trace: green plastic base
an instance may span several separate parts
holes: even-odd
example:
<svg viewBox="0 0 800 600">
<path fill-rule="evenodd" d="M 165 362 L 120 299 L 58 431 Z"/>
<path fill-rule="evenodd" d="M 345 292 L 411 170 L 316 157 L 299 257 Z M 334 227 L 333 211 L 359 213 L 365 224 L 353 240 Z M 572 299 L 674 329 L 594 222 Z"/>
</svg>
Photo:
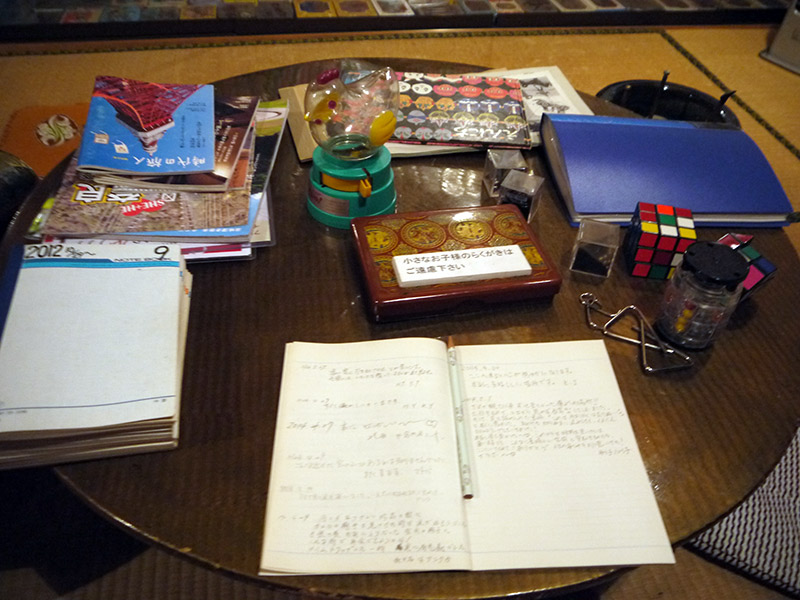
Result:
<svg viewBox="0 0 800 600">
<path fill-rule="evenodd" d="M 348 228 L 352 219 L 356 217 L 390 214 L 396 210 L 396 194 L 391 166 L 391 154 L 383 146 L 376 155 L 367 159 L 356 161 L 346 161 L 331 156 L 318 147 L 314 152 L 307 199 L 307 207 L 312 217 L 325 225 L 342 229 Z M 368 172 L 372 180 L 373 188 L 370 196 L 364 199 L 356 192 L 346 192 L 330 188 L 322 184 L 322 173 L 340 179 L 355 181 L 363 179 Z"/>
</svg>

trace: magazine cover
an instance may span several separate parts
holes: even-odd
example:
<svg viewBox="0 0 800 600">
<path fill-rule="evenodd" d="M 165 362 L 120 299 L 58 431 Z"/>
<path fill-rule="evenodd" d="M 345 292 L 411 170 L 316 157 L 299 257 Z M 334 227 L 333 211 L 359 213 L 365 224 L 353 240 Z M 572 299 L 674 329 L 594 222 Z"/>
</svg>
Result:
<svg viewBox="0 0 800 600">
<path fill-rule="evenodd" d="M 254 142 L 254 162 L 253 177 L 251 187 L 251 194 L 262 194 L 267 187 L 277 155 L 288 117 L 288 103 L 284 100 L 259 102 L 256 114 L 255 123 L 256 136 Z"/>
<path fill-rule="evenodd" d="M 521 99 L 519 80 L 502 77 L 485 77 L 481 75 L 438 75 L 404 72 L 397 72 L 400 88 L 400 112 L 392 141 L 407 143 L 439 145 L 459 145 L 502 148 L 530 148 L 531 138 Z"/>
<path fill-rule="evenodd" d="M 200 250 L 198 244 L 241 244 L 250 242 L 254 231 L 261 207 L 264 203 L 263 195 L 250 194 L 245 223 L 239 225 L 221 226 L 211 226 L 194 229 L 159 230 L 113 234 L 113 239 L 136 241 L 172 241 L 193 245 L 195 254 Z"/>
<path fill-rule="evenodd" d="M 132 188 L 179 189 L 185 191 L 222 191 L 241 188 L 244 184 L 249 161 L 246 156 L 242 158 L 248 145 L 259 97 L 251 96 L 235 96 L 231 97 L 217 97 L 214 102 L 215 124 L 215 157 L 213 172 L 150 176 L 140 175 L 124 175 L 111 173 L 93 174 L 94 181 L 101 184 L 116 185 L 127 185 Z"/>
<path fill-rule="evenodd" d="M 100 76 L 96 78 L 83 139 L 80 146 L 78 168 L 87 172 L 115 172 L 133 174 L 158 174 L 162 175 L 213 171 L 215 164 L 214 90 L 212 85 L 159 84 L 109 76 Z"/>
<path fill-rule="evenodd" d="M 233 226 L 247 223 L 250 204 L 250 192 L 248 188 L 229 192 L 198 193 L 155 190 L 121 190 L 112 186 L 105 186 L 81 179 L 76 169 L 76 160 L 74 157 L 55 196 L 52 208 L 42 227 L 43 235 L 84 237 L 89 236 L 118 236 L 125 233 L 201 229 Z"/>
<path fill-rule="evenodd" d="M 14 112 L 6 125 L 0 140 L 0 148 L 21 159 L 33 169 L 39 177 L 43 178 L 65 158 L 79 147 L 83 130 L 87 119 L 89 102 L 75 104 L 57 105 L 34 105 L 22 107 Z"/>
<path fill-rule="evenodd" d="M 556 114 L 594 114 L 560 69 L 556 65 L 543 67 L 511 70 L 497 70 L 482 73 L 486 76 L 514 78 L 519 80 L 524 113 L 531 133 L 532 144 L 537 147 L 541 142 L 540 130 L 542 118 L 545 113 Z"/>
</svg>

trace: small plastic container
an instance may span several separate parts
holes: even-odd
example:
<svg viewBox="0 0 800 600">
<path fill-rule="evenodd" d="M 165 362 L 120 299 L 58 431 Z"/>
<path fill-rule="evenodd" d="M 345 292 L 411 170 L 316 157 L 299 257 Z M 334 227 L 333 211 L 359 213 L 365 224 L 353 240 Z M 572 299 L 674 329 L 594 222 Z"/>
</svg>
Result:
<svg viewBox="0 0 800 600">
<path fill-rule="evenodd" d="M 749 268 L 746 259 L 730 247 L 720 243 L 708 242 L 696 242 L 688 247 L 665 292 L 660 315 L 656 322 L 657 331 L 668 341 L 678 346 L 689 349 L 702 349 L 708 347 L 723 329 L 737 305 L 742 291 L 742 284 L 748 273 Z"/>
<path fill-rule="evenodd" d="M 581 219 L 578 234 L 574 244 L 570 269 L 573 271 L 606 278 L 610 273 L 619 247 L 620 229 L 618 225 L 591 219 Z"/>
<path fill-rule="evenodd" d="M 506 175 L 499 188 L 497 204 L 516 204 L 528 222 L 535 215 L 538 205 L 544 179 L 531 173 L 513 170 Z"/>
<path fill-rule="evenodd" d="M 520 150 L 488 149 L 486 155 L 486 159 L 484 169 L 483 184 L 489 197 L 494 198 L 498 198 L 500 191 L 500 186 L 510 171 L 514 170 L 523 172 L 527 171 L 529 167 Z"/>
<path fill-rule="evenodd" d="M 344 59 L 339 67 L 323 71 L 307 86 L 304 98 L 304 118 L 308 123 L 310 133 L 321 149 L 337 159 L 352 162 L 376 156 L 395 128 L 399 99 L 399 85 L 395 72 L 389 67 L 378 68 L 357 59 Z"/>
</svg>

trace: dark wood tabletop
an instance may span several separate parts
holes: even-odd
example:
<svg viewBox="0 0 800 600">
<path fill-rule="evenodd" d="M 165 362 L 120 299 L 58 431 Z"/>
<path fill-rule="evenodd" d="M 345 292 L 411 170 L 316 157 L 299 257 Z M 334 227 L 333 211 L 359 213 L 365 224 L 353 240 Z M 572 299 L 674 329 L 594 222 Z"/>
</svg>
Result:
<svg viewBox="0 0 800 600">
<path fill-rule="evenodd" d="M 272 176 L 272 196 L 277 245 L 259 250 L 255 260 L 190 265 L 194 280 L 182 394 L 180 446 L 177 450 L 58 466 L 56 473 L 95 509 L 134 534 L 215 567 L 278 586 L 313 594 L 378 598 L 484 598 L 530 592 L 548 593 L 595 583 L 615 574 L 615 568 L 597 568 L 324 576 L 257 577 L 284 344 L 291 341 L 338 342 L 407 336 L 454 336 L 456 343 L 506 343 L 587 339 L 600 335 L 587 327 L 579 296 L 592 291 L 609 310 L 635 303 L 650 319 L 656 316 L 666 282 L 628 277 L 619 258 L 608 280 L 577 275 L 567 268 L 577 229 L 570 227 L 548 177 L 533 227 L 565 279 L 555 298 L 494 305 L 479 309 L 376 325 L 368 316 L 350 232 L 328 228 L 309 217 L 305 204 L 309 165 L 299 163 L 287 129 Z M 753 245 L 779 268 L 776 277 L 738 308 L 722 337 L 711 349 L 694 353 L 694 369 L 646 376 L 639 367 L 636 347 L 612 340 L 606 343 L 670 540 L 677 545 L 728 512 L 762 480 L 786 448 L 800 417 L 800 326 L 796 304 L 800 281 L 798 257 L 782 229 L 739 229 L 735 231 L 755 234 Z M 480 205 L 484 153 L 394 159 L 399 211 Z M 312 62 L 240 76 L 219 82 L 216 89 L 229 94 L 259 94 L 264 98 L 277 99 L 278 88 L 308 81 L 332 63 Z M 3 242 L 1 261 L 59 178 L 56 171 L 35 191 Z M 374 58 L 369 60 L 401 70 L 460 73 L 475 67 L 452 63 Z M 538 175 L 547 175 L 540 150 L 527 153 Z M 729 229 L 699 229 L 699 239 L 716 240 Z M 613 107 L 584 94 L 596 112 L 613 112 Z M 118 360 L 128 359 L 122 340 Z"/>
</svg>

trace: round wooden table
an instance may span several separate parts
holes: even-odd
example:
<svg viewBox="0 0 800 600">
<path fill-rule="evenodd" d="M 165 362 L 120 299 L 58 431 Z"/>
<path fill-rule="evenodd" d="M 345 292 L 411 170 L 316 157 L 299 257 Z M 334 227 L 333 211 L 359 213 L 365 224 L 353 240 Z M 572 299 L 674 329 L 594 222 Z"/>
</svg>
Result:
<svg viewBox="0 0 800 600">
<path fill-rule="evenodd" d="M 635 303 L 651 320 L 656 314 L 665 282 L 629 278 L 620 259 L 608 280 L 574 274 L 567 267 L 576 230 L 569 226 L 549 179 L 533 224 L 540 240 L 559 265 L 565 282 L 553 300 L 494 305 L 478 311 L 375 324 L 367 314 L 350 232 L 327 228 L 311 218 L 304 205 L 309 165 L 299 163 L 287 130 L 271 179 L 277 246 L 260 250 L 253 261 L 191 264 L 194 281 L 182 395 L 180 445 L 178 450 L 58 466 L 56 473 L 92 507 L 134 534 L 207 564 L 275 586 L 316 594 L 373 598 L 484 598 L 532 592 L 554 594 L 601 582 L 619 571 L 611 568 L 539 569 L 484 572 L 449 572 L 264 578 L 257 576 L 284 343 L 295 340 L 333 342 L 407 336 L 455 336 L 457 343 L 504 343 L 593 338 L 599 334 L 587 328 L 579 295 L 591 291 L 611 310 Z M 768 473 L 787 446 L 800 415 L 800 324 L 794 302 L 800 283 L 799 259 L 782 229 L 736 230 L 755 234 L 754 246 L 779 267 L 777 277 L 737 310 L 723 338 L 712 349 L 694 354 L 695 368 L 648 377 L 640 370 L 635 346 L 608 340 L 607 346 L 670 539 L 676 546 L 738 504 Z M 470 154 L 394 159 L 399 211 L 481 205 L 481 179 L 485 154 Z M 279 88 L 309 81 L 331 62 L 312 62 L 245 75 L 219 82 L 216 90 L 229 94 L 256 94 L 275 100 Z M 55 171 L 27 202 L 21 216 L 4 241 L 3 254 L 20 235 L 59 176 Z M 374 58 L 370 61 L 408 71 L 462 73 L 475 67 L 449 63 Z M 528 153 L 537 174 L 547 175 L 540 149 Z M 728 230 L 700 229 L 699 239 L 715 240 Z M 614 112 L 612 106 L 585 95 L 596 112 Z"/>
</svg>

